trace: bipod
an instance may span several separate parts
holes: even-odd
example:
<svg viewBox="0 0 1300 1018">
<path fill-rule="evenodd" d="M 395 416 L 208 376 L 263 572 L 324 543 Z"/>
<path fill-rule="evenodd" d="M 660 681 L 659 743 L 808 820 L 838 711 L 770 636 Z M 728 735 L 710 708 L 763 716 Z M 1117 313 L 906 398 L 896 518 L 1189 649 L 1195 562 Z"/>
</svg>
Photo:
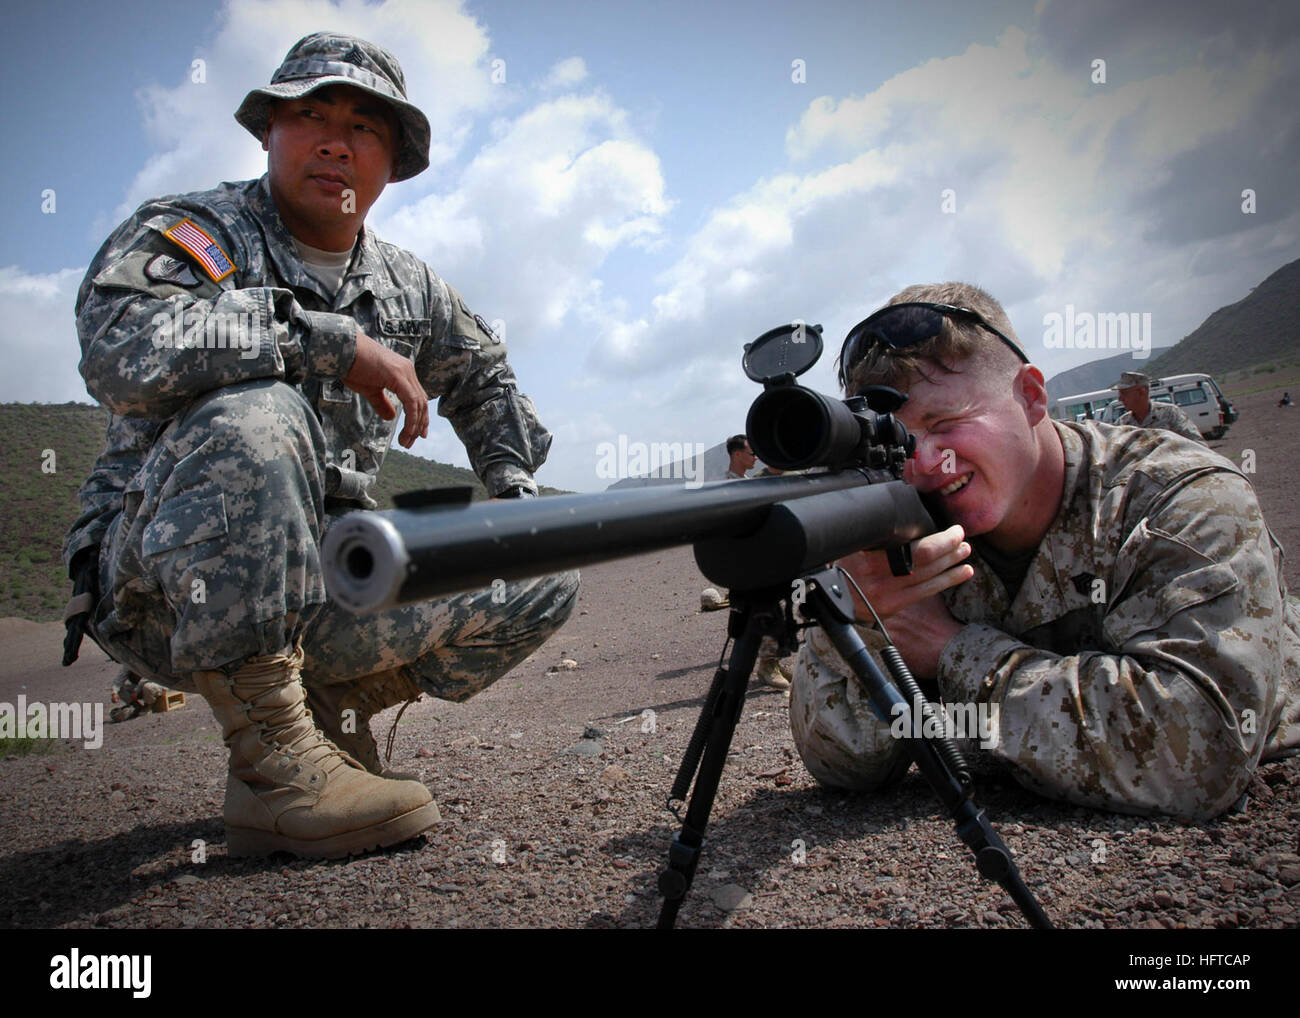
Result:
<svg viewBox="0 0 1300 1018">
<path fill-rule="evenodd" d="M 681 830 L 670 847 L 668 868 L 660 874 L 659 887 L 664 899 L 657 928 L 671 929 L 699 862 L 706 827 L 762 637 L 773 634 L 786 648 L 792 635 L 792 619 L 782 613 L 782 596 L 790 588 L 777 588 L 750 594 L 732 592 L 728 633 L 736 642 L 726 667 L 718 668 L 670 794 L 670 801 L 684 801 L 693 778 L 695 782 Z M 1007 847 L 984 814 L 973 802 L 971 776 L 954 742 L 942 737 L 904 739 L 918 768 L 954 820 L 958 835 L 974 854 L 978 873 L 1001 884 L 1033 928 L 1050 929 L 1053 925 L 1024 882 Z M 847 583 L 833 566 L 804 578 L 802 615 L 822 627 L 883 720 L 902 716 L 910 732 L 914 705 L 926 716 L 933 711 L 895 647 L 889 645 L 881 652 L 894 679 L 885 677 L 853 627 L 854 609 Z"/>
<path fill-rule="evenodd" d="M 704 842 L 704 834 L 734 733 L 742 711 L 748 684 L 763 637 L 773 635 L 784 650 L 793 649 L 793 617 L 783 606 L 782 596 L 790 590 L 789 586 L 758 591 L 731 591 L 728 637 L 735 640 L 727 665 L 718 667 L 669 796 L 668 808 L 682 821 L 682 828 L 670 847 L 668 867 L 660 873 L 658 887 L 664 897 L 657 928 L 672 929 L 681 904 L 692 883 Z M 684 819 L 671 804 L 686 801 L 690 795 Z"/>
</svg>

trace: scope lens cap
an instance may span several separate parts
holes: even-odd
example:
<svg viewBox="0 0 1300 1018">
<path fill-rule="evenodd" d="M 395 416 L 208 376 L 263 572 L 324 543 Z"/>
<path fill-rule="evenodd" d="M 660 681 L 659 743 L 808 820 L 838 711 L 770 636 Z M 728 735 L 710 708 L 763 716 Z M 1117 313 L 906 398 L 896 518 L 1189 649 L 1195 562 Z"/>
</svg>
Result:
<svg viewBox="0 0 1300 1018">
<path fill-rule="evenodd" d="M 822 325 L 811 325 L 798 320 L 768 331 L 746 346 L 742 364 L 746 375 L 753 381 L 767 385 L 787 376 L 798 376 L 814 365 L 823 353 Z"/>
</svg>

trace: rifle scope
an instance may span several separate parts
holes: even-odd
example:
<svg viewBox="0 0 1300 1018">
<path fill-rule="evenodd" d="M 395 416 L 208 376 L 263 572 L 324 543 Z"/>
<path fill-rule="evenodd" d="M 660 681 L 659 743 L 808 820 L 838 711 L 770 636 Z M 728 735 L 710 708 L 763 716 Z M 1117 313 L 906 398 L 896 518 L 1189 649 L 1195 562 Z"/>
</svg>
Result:
<svg viewBox="0 0 1300 1018">
<path fill-rule="evenodd" d="M 744 366 L 748 377 L 763 384 L 765 390 L 753 401 L 746 420 L 746 435 L 756 456 L 767 465 L 783 471 L 822 467 L 834 469 L 851 466 L 890 470 L 897 477 L 901 477 L 902 464 L 914 449 L 915 440 L 892 415 L 907 399 L 901 393 L 883 386 L 870 386 L 864 392 L 840 401 L 795 383 L 795 377 L 810 368 L 821 354 L 821 326 L 796 322 L 765 333 L 746 347 Z"/>
</svg>

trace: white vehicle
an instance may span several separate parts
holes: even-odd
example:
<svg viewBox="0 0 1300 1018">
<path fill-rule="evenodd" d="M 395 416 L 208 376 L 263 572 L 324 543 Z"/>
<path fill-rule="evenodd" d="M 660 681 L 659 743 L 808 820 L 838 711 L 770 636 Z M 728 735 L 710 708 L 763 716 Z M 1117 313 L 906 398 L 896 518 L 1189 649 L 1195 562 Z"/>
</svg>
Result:
<svg viewBox="0 0 1300 1018">
<path fill-rule="evenodd" d="M 1201 373 L 1189 373 L 1152 378 L 1149 397 L 1154 401 L 1171 402 L 1180 407 L 1197 426 L 1203 436 L 1209 439 L 1221 439 L 1231 424 L 1237 420 L 1238 413 L 1211 377 Z M 1058 419 L 1078 421 L 1089 418 L 1114 425 L 1126 411 L 1114 388 L 1062 397 L 1057 404 Z"/>
<path fill-rule="evenodd" d="M 1077 422 L 1087 419 L 1103 420 L 1101 413 L 1112 403 L 1118 404 L 1117 393 L 1115 389 L 1105 389 L 1064 397 L 1058 400 L 1055 415 L 1058 419 Z"/>
<path fill-rule="evenodd" d="M 1231 403 L 1224 395 L 1213 378 L 1205 374 L 1191 373 L 1165 376 L 1152 380 L 1151 397 L 1169 400 L 1182 409 L 1207 439 L 1219 439 L 1225 435 L 1229 426 L 1237 420 L 1239 415 Z"/>
</svg>

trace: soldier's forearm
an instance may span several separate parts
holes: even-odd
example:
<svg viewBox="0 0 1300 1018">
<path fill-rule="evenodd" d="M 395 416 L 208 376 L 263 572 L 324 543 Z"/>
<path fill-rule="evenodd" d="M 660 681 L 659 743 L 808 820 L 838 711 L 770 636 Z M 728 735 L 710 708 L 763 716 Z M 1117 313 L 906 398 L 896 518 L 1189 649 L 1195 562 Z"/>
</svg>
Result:
<svg viewBox="0 0 1300 1018">
<path fill-rule="evenodd" d="M 946 700 L 997 703 L 999 740 L 991 752 L 1011 765 L 1024 784 L 1038 792 L 1081 804 L 1124 812 L 1166 814 L 1201 820 L 1220 814 L 1241 795 L 1258 759 L 1264 736 L 1241 731 L 1243 711 L 1267 725 L 1263 715 L 1271 698 L 1266 682 L 1253 689 L 1243 679 L 1246 668 L 1233 659 L 1219 664 L 1234 677 L 1223 684 L 1238 689 L 1233 704 L 1205 687 L 1203 664 L 1180 667 L 1171 649 L 1182 641 L 1150 645 L 1142 656 L 1091 651 L 1065 656 L 1034 648 L 988 626 L 969 626 L 951 642 L 941 663 L 940 684 Z"/>
</svg>

